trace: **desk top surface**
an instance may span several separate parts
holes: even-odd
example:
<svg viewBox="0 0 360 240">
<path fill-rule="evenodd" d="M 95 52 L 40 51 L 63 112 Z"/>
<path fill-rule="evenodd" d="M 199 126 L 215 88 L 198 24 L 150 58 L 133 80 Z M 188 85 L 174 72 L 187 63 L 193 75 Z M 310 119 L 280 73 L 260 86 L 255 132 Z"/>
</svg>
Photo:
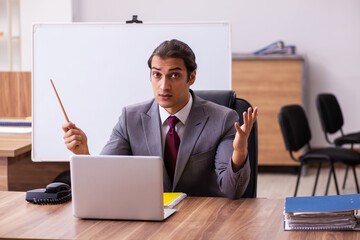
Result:
<svg viewBox="0 0 360 240">
<path fill-rule="evenodd" d="M 0 157 L 14 157 L 31 150 L 31 134 L 0 134 Z"/>
<path fill-rule="evenodd" d="M 250 199 L 232 200 L 224 198 L 210 198 L 188 197 L 176 206 L 177 211 L 173 216 L 162 222 L 91 220 L 84 220 L 73 217 L 71 202 L 60 205 L 33 205 L 25 201 L 25 192 L 0 192 L 0 238 L 15 238 L 88 239 L 92 238 L 97 239 L 294 239 L 360 239 L 360 232 L 348 231 L 283 231 L 283 218 L 284 200 L 278 199 Z"/>
</svg>

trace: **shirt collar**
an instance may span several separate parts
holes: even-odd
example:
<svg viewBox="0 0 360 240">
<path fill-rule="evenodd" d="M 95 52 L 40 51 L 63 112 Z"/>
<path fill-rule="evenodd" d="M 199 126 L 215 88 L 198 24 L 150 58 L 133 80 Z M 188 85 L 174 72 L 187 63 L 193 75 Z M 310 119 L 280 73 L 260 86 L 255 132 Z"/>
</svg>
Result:
<svg viewBox="0 0 360 240">
<path fill-rule="evenodd" d="M 188 103 L 180 110 L 177 113 L 173 114 L 168 113 L 164 108 L 159 105 L 159 110 L 162 126 L 169 116 L 173 115 L 177 117 L 182 123 L 184 126 L 189 115 L 192 106 L 193 100 L 191 92 L 190 95 Z"/>
</svg>

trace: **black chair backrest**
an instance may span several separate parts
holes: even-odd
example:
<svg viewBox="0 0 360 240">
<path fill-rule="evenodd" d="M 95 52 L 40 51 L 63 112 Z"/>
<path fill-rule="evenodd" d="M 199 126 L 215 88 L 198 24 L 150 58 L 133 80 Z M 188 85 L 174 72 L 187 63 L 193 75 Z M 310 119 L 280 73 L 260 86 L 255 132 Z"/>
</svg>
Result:
<svg viewBox="0 0 360 240">
<path fill-rule="evenodd" d="M 198 96 L 206 100 L 211 101 L 220 105 L 226 106 L 233 109 L 238 112 L 239 118 L 239 124 L 241 125 L 243 124 L 242 113 L 250 107 L 252 107 L 250 103 L 245 100 L 240 98 L 236 98 L 236 92 L 229 90 L 198 90 L 193 92 Z M 248 141 L 249 163 L 250 161 L 251 173 L 250 180 L 247 188 L 245 192 L 242 197 L 247 198 L 256 198 L 257 187 L 258 157 L 258 150 L 257 127 L 257 122 L 255 122 L 249 137 Z"/>
<path fill-rule="evenodd" d="M 325 133 L 334 133 L 341 129 L 344 123 L 343 118 L 342 112 L 339 104 L 336 98 L 333 94 L 325 93 L 323 94 L 318 94 L 317 98 L 316 99 L 316 105 L 319 115 L 321 123 L 322 128 Z"/>
<path fill-rule="evenodd" d="M 256 121 L 253 126 L 252 130 L 250 133 L 248 141 L 248 148 L 249 156 L 251 171 L 251 178 L 248 186 L 243 196 L 243 197 L 252 198 L 256 198 L 257 189 L 257 185 L 258 163 L 258 136 L 257 121 Z M 242 125 L 243 123 L 242 113 L 248 109 L 250 107 L 252 107 L 250 103 L 245 100 L 240 98 L 236 98 L 234 109 L 236 110 L 239 115 L 239 124 Z"/>
<path fill-rule="evenodd" d="M 234 91 L 230 90 L 198 90 L 194 91 L 194 93 L 201 98 L 218 104 L 224 106 L 234 109 L 234 106 L 236 98 L 236 94 Z"/>
<path fill-rule="evenodd" d="M 307 118 L 303 109 L 300 105 L 288 105 L 281 108 L 278 117 L 279 122 L 283 137 L 286 147 L 290 152 L 299 150 L 311 140 L 311 134 Z"/>
</svg>

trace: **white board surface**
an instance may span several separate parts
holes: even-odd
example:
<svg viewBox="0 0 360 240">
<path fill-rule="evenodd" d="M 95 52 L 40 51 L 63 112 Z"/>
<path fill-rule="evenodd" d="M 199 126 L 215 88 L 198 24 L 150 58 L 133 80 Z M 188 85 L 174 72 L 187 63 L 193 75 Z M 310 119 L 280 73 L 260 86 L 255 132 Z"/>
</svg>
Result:
<svg viewBox="0 0 360 240">
<path fill-rule="evenodd" d="M 124 106 L 144 101 L 153 97 L 147 60 L 155 48 L 165 40 L 176 39 L 186 42 L 194 51 L 198 66 L 196 83 L 191 88 L 195 90 L 210 90 L 231 89 L 231 62 L 230 25 L 226 23 L 182 23 L 124 24 L 73 23 L 69 24 L 34 24 L 33 29 L 32 114 L 33 122 L 32 161 L 68 161 L 72 153 L 66 149 L 63 139 L 64 134 L 61 127 L 66 121 L 49 79 L 54 82 L 70 121 L 74 122 L 79 127 L 87 134 L 89 147 L 91 154 L 98 154 L 109 139 L 112 129 L 116 124 Z"/>
</svg>

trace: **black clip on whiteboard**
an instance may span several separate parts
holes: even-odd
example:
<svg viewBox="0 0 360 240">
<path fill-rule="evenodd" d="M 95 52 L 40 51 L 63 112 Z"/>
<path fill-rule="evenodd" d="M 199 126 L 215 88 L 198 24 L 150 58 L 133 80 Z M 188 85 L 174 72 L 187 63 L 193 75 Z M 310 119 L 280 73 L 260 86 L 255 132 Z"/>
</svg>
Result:
<svg viewBox="0 0 360 240">
<path fill-rule="evenodd" d="M 132 20 L 127 20 L 126 22 L 127 24 L 136 23 L 143 23 L 143 21 L 139 20 L 138 19 L 138 15 L 133 15 L 132 18 Z"/>
</svg>

